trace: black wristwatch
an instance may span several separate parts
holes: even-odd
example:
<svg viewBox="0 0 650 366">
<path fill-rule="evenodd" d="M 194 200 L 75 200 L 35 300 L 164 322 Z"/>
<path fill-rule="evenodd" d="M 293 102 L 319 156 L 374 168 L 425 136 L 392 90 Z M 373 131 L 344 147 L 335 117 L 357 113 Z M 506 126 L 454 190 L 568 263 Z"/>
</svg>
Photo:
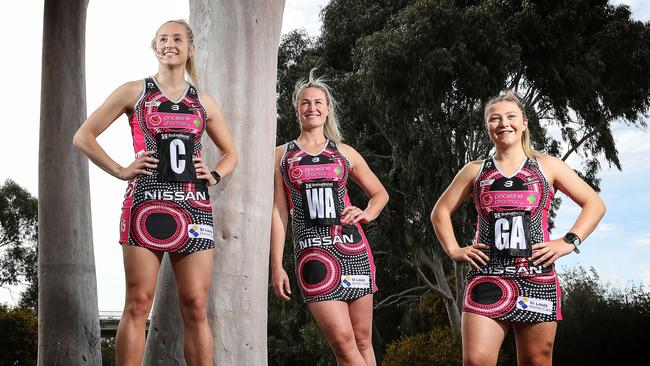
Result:
<svg viewBox="0 0 650 366">
<path fill-rule="evenodd" d="M 578 254 L 581 252 L 578 248 L 581 243 L 581 240 L 579 236 L 574 233 L 570 232 L 568 232 L 563 238 L 564 241 L 570 244 L 574 245 L 574 252 Z"/>
<path fill-rule="evenodd" d="M 216 181 L 215 185 L 219 183 L 221 179 L 221 177 L 217 172 L 213 170 L 209 173 L 213 176 Z"/>
</svg>

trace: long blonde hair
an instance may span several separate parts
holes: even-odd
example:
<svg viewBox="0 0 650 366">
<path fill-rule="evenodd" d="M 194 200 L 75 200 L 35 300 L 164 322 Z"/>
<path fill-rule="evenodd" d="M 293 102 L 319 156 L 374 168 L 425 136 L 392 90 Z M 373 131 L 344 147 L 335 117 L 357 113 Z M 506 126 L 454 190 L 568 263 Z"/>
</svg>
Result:
<svg viewBox="0 0 650 366">
<path fill-rule="evenodd" d="M 196 64 L 196 47 L 194 43 L 194 35 L 192 30 L 188 22 L 182 19 L 175 20 L 171 20 L 167 21 L 160 26 L 156 32 L 156 36 L 152 39 L 151 44 L 152 49 L 156 52 L 156 37 L 162 27 L 169 23 L 175 23 L 180 24 L 184 26 L 186 31 L 189 45 L 195 47 L 193 54 L 188 56 L 185 66 L 186 72 L 194 85 L 198 88 L 199 77 L 198 70 Z"/>
<path fill-rule="evenodd" d="M 488 114 L 490 107 L 497 103 L 504 101 L 514 103 L 519 108 L 522 113 L 523 119 L 527 121 L 527 117 L 524 104 L 520 97 L 511 90 L 508 90 L 503 93 L 490 99 L 485 105 L 484 114 L 485 121 L 487 122 L 488 118 Z M 522 133 L 521 142 L 524 153 L 529 158 L 533 160 L 540 156 L 542 154 L 534 149 L 531 142 L 529 128 L 527 128 Z"/>
<path fill-rule="evenodd" d="M 295 85 L 294 92 L 292 96 L 292 102 L 295 110 L 298 109 L 299 96 L 302 91 L 307 88 L 316 88 L 320 90 L 324 93 L 329 111 L 324 127 L 324 136 L 335 143 L 340 143 L 343 141 L 343 137 L 340 131 L 337 112 L 338 108 L 338 104 L 333 97 L 329 87 L 321 77 L 316 78 L 314 74 L 316 67 L 310 71 L 308 80 L 299 80 Z"/>
</svg>

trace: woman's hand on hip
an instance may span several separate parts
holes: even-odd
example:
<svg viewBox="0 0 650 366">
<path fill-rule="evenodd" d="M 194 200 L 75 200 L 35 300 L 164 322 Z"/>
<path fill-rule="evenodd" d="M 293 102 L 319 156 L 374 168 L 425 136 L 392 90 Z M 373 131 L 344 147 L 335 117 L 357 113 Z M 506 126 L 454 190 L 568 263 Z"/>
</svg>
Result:
<svg viewBox="0 0 650 366">
<path fill-rule="evenodd" d="M 341 217 L 341 224 L 354 224 L 358 222 L 365 224 L 372 220 L 365 211 L 355 206 L 348 206 L 343 209 Z"/>
<path fill-rule="evenodd" d="M 197 178 L 201 179 L 206 181 L 208 186 L 213 186 L 218 183 L 211 173 L 207 166 L 203 161 L 201 157 L 194 157 L 193 160 Z"/>
<path fill-rule="evenodd" d="M 480 249 L 488 249 L 491 247 L 489 245 L 481 243 L 478 243 L 463 247 L 459 247 L 453 250 L 448 253 L 449 257 L 456 262 L 466 262 L 476 269 L 480 269 L 480 267 L 486 265 L 490 258 Z"/>
<path fill-rule="evenodd" d="M 151 156 L 155 152 L 150 150 L 144 152 L 138 157 L 128 166 L 120 169 L 117 175 L 117 178 L 128 181 L 139 175 L 151 175 L 154 173 L 145 168 L 153 169 L 157 169 L 157 164 L 159 160 Z"/>
<path fill-rule="evenodd" d="M 528 259 L 536 266 L 541 264 L 545 268 L 553 264 L 557 259 L 574 251 L 575 248 L 573 244 L 568 243 L 562 239 L 557 239 L 532 245 L 533 255 Z"/>
</svg>

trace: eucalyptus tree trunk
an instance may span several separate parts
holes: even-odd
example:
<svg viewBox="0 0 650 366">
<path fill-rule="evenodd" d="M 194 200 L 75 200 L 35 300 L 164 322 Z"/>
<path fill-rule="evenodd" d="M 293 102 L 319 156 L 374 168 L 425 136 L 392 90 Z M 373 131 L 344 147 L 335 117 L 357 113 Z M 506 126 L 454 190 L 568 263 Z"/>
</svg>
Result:
<svg viewBox="0 0 650 366">
<path fill-rule="evenodd" d="M 208 315 L 213 333 L 215 349 L 215 365 L 267 365 L 267 311 L 268 263 L 271 211 L 273 196 L 273 169 L 276 123 L 276 87 L 277 59 L 284 0 L 190 0 L 190 19 L 198 48 L 198 67 L 202 76 L 200 86 L 217 99 L 236 142 L 240 158 L 238 166 L 233 174 L 222 181 L 211 193 L 215 223 L 215 263 L 208 302 Z M 177 318 L 178 300 L 176 294 L 163 289 L 170 288 L 170 276 L 161 275 L 156 301 L 160 304 L 154 311 L 148 340 L 146 364 L 170 364 L 153 356 L 178 347 L 162 340 L 171 339 L 165 332 L 177 335 L 182 333 L 182 327 L 174 330 L 161 328 L 157 324 L 170 324 Z M 210 141 L 204 141 L 204 151 L 208 165 L 213 166 L 216 162 L 217 150 Z"/>
<path fill-rule="evenodd" d="M 72 146 L 72 137 L 86 116 L 85 87 L 85 25 L 88 0 L 71 0 L 67 1 L 45 0 L 44 5 L 40 132 L 39 153 L 39 266 L 38 365 L 101 365 L 100 338 L 96 283 L 92 236 L 88 168 L 88 161 Z"/>
</svg>

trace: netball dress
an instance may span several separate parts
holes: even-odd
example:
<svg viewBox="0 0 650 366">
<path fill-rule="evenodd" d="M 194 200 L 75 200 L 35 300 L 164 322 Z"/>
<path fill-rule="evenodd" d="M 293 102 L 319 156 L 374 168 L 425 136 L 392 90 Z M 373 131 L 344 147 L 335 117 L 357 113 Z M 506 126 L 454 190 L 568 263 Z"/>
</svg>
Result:
<svg viewBox="0 0 650 366">
<path fill-rule="evenodd" d="M 280 167 L 290 211 L 293 233 L 295 269 L 301 291 L 305 301 L 352 300 L 376 291 L 375 278 L 375 268 L 369 244 L 359 223 L 348 225 L 341 225 L 341 213 L 344 207 L 351 205 L 347 192 L 347 181 L 351 164 L 339 150 L 334 142 L 328 140 L 322 151 L 314 155 L 306 153 L 295 140 L 286 144 Z"/>
<path fill-rule="evenodd" d="M 556 272 L 553 265 L 544 268 L 540 265 L 534 266 L 532 261 L 526 259 L 532 255 L 531 245 L 549 241 L 548 220 L 550 207 L 554 193 L 538 162 L 526 159 L 518 171 L 511 176 L 505 176 L 499 169 L 494 159 L 490 158 L 485 161 L 474 183 L 472 196 L 478 215 L 475 241 L 491 245 L 485 252 L 490 258 L 489 262 L 479 269 L 471 268 L 468 274 L 467 279 L 463 310 L 501 320 L 517 322 L 536 322 L 561 320 L 560 289 Z"/>
<path fill-rule="evenodd" d="M 201 156 L 201 138 L 205 130 L 206 112 L 199 99 L 196 88 L 189 84 L 179 100 L 173 101 L 163 94 L 155 79 L 151 77 L 144 80 L 143 95 L 138 99 L 133 114 L 129 117 L 136 157 L 149 150 L 155 151 L 154 157 L 159 160 L 157 169 L 147 169 L 154 174 L 137 176 L 129 182 L 125 196 L 120 223 L 120 243 L 140 246 L 159 251 L 189 253 L 214 247 L 212 210 L 205 181 L 197 179 L 192 157 Z"/>
</svg>

